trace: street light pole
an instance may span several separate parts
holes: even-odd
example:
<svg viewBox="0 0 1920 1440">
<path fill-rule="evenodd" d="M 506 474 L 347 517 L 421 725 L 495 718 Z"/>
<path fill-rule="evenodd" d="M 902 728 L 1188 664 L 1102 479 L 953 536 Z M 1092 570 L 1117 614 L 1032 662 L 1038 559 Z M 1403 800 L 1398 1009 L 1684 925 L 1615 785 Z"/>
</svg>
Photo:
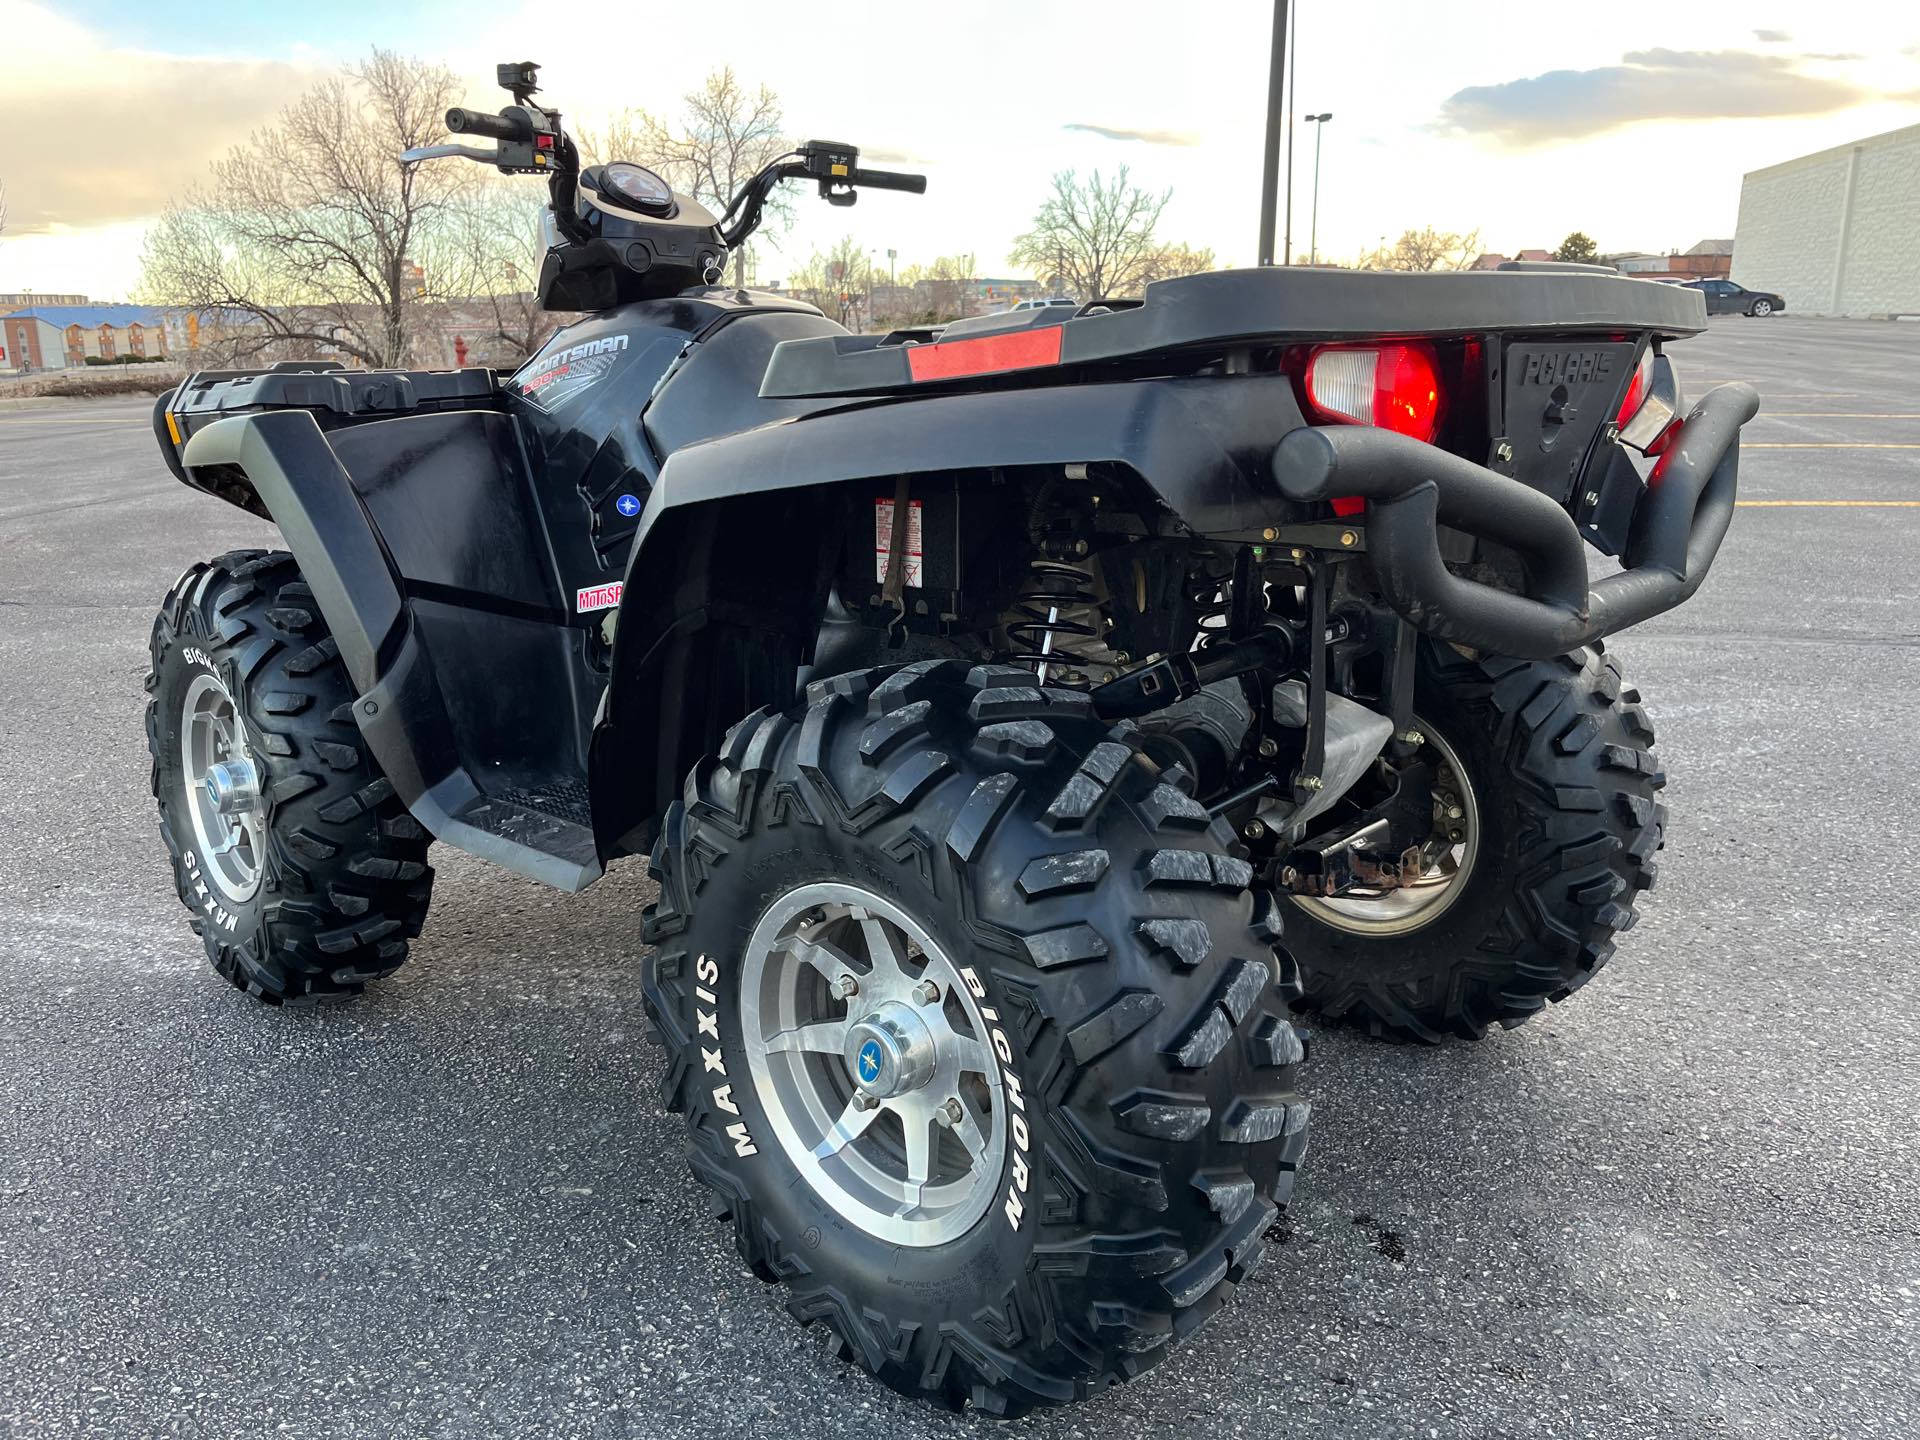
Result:
<svg viewBox="0 0 1920 1440">
<path fill-rule="evenodd" d="M 1305 115 L 1305 120 L 1316 125 L 1315 156 L 1312 213 L 1310 233 L 1310 265 L 1317 264 L 1317 223 L 1318 193 L 1320 174 L 1321 140 L 1324 133 L 1324 124 L 1333 118 L 1331 112 Z"/>
<path fill-rule="evenodd" d="M 1291 107 L 1296 98 L 1294 81 L 1297 67 L 1297 9 L 1289 8 L 1289 19 L 1286 140 L 1286 179 L 1285 220 L 1283 250 L 1283 264 L 1291 266 L 1291 217 L 1293 190 L 1293 152 L 1295 127 Z"/>
<path fill-rule="evenodd" d="M 1287 112 L 1284 103 L 1284 86 L 1287 43 L 1288 0 L 1275 0 L 1270 58 L 1269 98 L 1264 146 L 1258 249 L 1258 265 L 1273 266 L 1281 128 Z"/>
</svg>

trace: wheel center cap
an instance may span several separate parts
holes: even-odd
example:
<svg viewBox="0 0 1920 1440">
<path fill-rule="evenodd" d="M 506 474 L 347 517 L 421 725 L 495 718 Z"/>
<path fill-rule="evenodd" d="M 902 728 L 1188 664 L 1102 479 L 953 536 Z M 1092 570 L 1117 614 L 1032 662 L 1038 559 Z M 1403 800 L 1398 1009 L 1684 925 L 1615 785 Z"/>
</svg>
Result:
<svg viewBox="0 0 1920 1440">
<path fill-rule="evenodd" d="M 874 1099 L 888 1099 L 924 1085 L 933 1073 L 937 1057 L 934 1037 L 924 1022 L 906 1005 L 889 1001 L 849 1027 L 844 1057 L 856 1086 Z"/>
</svg>

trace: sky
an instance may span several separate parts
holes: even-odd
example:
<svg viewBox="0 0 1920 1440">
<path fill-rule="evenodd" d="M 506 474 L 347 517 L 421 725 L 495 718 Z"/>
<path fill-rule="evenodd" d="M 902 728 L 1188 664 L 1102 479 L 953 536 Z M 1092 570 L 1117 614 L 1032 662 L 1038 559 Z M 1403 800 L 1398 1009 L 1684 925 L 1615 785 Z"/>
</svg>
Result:
<svg viewBox="0 0 1920 1440">
<path fill-rule="evenodd" d="M 690 24 L 685 4 L 396 0 L 0 0 L 0 51 L 11 58 L 0 94 L 0 171 L 11 215 L 0 245 L 0 289 L 122 297 L 136 284 L 143 233 L 169 197 L 204 179 L 210 162 L 270 120 L 297 90 L 377 45 L 444 62 L 470 81 L 467 103 L 492 111 L 507 98 L 491 86 L 494 62 L 528 57 L 542 62 L 543 99 L 589 125 L 628 105 L 671 115 L 679 97 L 722 63 L 779 94 L 791 133 L 855 142 L 873 164 L 927 173 L 925 197 L 867 191 L 852 211 L 797 197 L 795 227 L 761 258 L 760 278 L 772 280 L 847 234 L 902 265 L 971 250 L 979 275 L 1016 273 L 1005 259 L 1059 170 L 1129 167 L 1137 184 L 1172 191 L 1161 238 L 1213 249 L 1223 265 L 1255 262 L 1272 0 L 1217 0 L 1191 7 L 1153 0 L 984 0 L 944 4 L 731 1 Z M 1541 3 L 1296 0 L 1298 111 L 1332 113 L 1322 135 L 1316 236 L 1313 232 L 1314 126 L 1299 127 L 1294 158 L 1293 248 L 1344 261 L 1411 226 L 1480 234 L 1486 250 L 1551 247 L 1578 228 L 1608 251 L 1674 249 L 1733 234 L 1743 172 L 1920 121 L 1920 7 L 1909 0 L 1689 0 L 1689 4 L 1567 8 Z"/>
</svg>

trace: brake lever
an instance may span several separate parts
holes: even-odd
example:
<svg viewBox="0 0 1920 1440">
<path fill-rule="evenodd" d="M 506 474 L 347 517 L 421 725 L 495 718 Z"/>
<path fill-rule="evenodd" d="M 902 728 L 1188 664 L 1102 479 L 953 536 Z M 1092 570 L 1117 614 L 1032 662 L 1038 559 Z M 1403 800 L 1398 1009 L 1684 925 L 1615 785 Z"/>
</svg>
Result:
<svg viewBox="0 0 1920 1440">
<path fill-rule="evenodd" d="M 490 164 L 498 164 L 498 152 L 477 147 L 455 144 L 440 144 L 413 148 L 402 153 L 399 158 L 401 164 L 412 164 L 431 159 L 455 157 L 466 158 Z"/>
</svg>

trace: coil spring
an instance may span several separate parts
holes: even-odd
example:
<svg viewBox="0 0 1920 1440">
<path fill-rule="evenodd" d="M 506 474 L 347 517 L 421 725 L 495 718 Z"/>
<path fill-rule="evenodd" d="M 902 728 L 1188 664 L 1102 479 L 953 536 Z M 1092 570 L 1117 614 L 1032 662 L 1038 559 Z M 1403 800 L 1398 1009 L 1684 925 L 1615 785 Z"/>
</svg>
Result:
<svg viewBox="0 0 1920 1440">
<path fill-rule="evenodd" d="M 1042 558 L 1032 563 L 1028 587 L 1015 601 L 1005 631 L 1013 647 L 1010 660 L 1035 667 L 1041 682 L 1081 687 L 1091 684 L 1084 670 L 1106 658 L 1105 646 L 1099 643 L 1103 631 L 1102 618 L 1091 571 L 1081 565 Z"/>
<path fill-rule="evenodd" d="M 1234 562 L 1231 557 L 1213 549 L 1199 549 L 1188 572 L 1189 584 L 1188 596 L 1192 609 L 1196 633 L 1195 648 L 1204 648 L 1217 636 L 1223 637 L 1230 624 Z"/>
</svg>

